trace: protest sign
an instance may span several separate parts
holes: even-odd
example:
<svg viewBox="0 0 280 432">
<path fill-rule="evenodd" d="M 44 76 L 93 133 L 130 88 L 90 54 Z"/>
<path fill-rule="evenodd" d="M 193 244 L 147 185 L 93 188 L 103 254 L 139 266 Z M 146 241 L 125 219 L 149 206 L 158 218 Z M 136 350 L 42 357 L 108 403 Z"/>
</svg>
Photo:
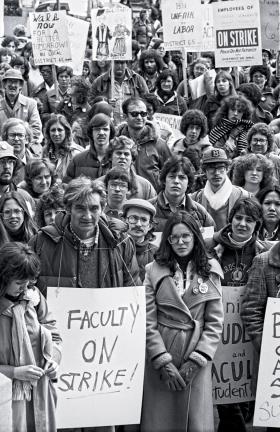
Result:
<svg viewBox="0 0 280 432">
<path fill-rule="evenodd" d="M 222 286 L 223 294 L 224 320 L 222 337 L 213 361 L 212 368 L 212 378 L 213 404 L 227 404 L 244 402 L 254 400 L 251 390 L 251 385 L 253 362 L 253 346 L 246 332 L 240 316 L 242 299 L 245 291 L 245 286 L 234 287 L 230 286 Z"/>
<path fill-rule="evenodd" d="M 34 61 L 35 65 L 54 64 L 59 65 L 63 65 L 71 60 L 71 55 L 70 44 L 68 34 L 68 25 L 65 10 L 61 11 L 35 13 L 30 13 L 30 27 Z"/>
<path fill-rule="evenodd" d="M 0 0 L 0 37 L 3 37 L 4 35 L 4 0 Z"/>
<path fill-rule="evenodd" d="M 279 0 L 259 0 L 260 2 L 261 26 L 261 30 L 262 48 L 271 50 L 272 49 L 279 51 L 280 47 L 279 45 L 280 37 L 280 9 Z"/>
<path fill-rule="evenodd" d="M 82 75 L 83 63 L 84 62 L 86 46 L 89 27 L 89 22 L 87 21 L 75 18 L 68 15 L 67 17 L 68 27 L 68 33 L 70 44 L 71 53 L 72 61 L 67 63 L 68 65 L 72 67 L 74 75 Z"/>
<path fill-rule="evenodd" d="M 58 397 L 57 416 L 57 428 L 89 427 L 139 423 L 140 419 L 144 372 L 146 320 L 145 311 L 145 287 L 127 287 L 125 288 L 103 288 L 98 289 L 76 288 L 48 288 L 48 303 L 57 320 L 57 324 L 63 340 L 63 351 L 62 362 L 60 366 L 57 388 Z"/>
<path fill-rule="evenodd" d="M 191 80 L 189 80 L 189 84 L 191 93 L 191 96 L 193 100 L 197 99 L 205 94 L 206 96 L 205 79 L 204 74 L 198 77 Z M 216 73 L 215 69 L 212 69 L 207 71 L 209 77 L 211 77 L 214 83 L 215 76 L 216 78 Z"/>
<path fill-rule="evenodd" d="M 168 145 L 171 146 L 173 145 L 175 141 L 185 136 L 180 132 L 180 130 L 181 116 L 172 115 L 160 113 L 155 113 L 154 118 L 154 119 L 159 121 L 160 122 L 167 124 L 170 129 L 171 133 L 170 137 L 166 137 L 168 140 Z M 164 136 L 164 131 L 165 130 L 161 129 L 161 136 Z"/>
<path fill-rule="evenodd" d="M 259 1 L 251 0 L 234 0 L 226 3 L 213 3 L 213 15 L 215 26 L 215 61 L 216 67 L 223 67 L 246 66 L 257 65 L 262 64 L 260 21 Z"/>
<path fill-rule="evenodd" d="M 271 427 L 280 427 L 280 298 L 268 298 L 267 303 L 264 324 L 258 376 L 257 391 L 253 426 Z"/>
<path fill-rule="evenodd" d="M 179 0 L 175 2 L 168 0 L 162 0 L 161 9 L 162 7 L 163 35 L 164 43 L 167 50 L 176 50 L 185 48 L 188 51 L 200 51 L 201 49 L 203 28 L 202 13 L 202 5 L 192 0 Z"/>
<path fill-rule="evenodd" d="M 215 47 L 214 38 L 214 33 L 213 12 L 213 5 L 211 4 L 207 4 L 202 6 L 203 28 L 202 46 L 201 50 L 204 51 L 214 51 Z"/>
<path fill-rule="evenodd" d="M 81 16 L 87 16 L 88 10 L 88 0 L 78 0 L 80 1 L 74 0 L 67 0 L 67 2 L 69 6 L 70 13 L 74 15 Z"/>
<path fill-rule="evenodd" d="M 130 8 L 124 6 L 122 7 L 118 7 L 98 9 L 92 9 L 91 17 L 92 21 L 92 60 L 132 60 L 132 13 Z"/>
</svg>

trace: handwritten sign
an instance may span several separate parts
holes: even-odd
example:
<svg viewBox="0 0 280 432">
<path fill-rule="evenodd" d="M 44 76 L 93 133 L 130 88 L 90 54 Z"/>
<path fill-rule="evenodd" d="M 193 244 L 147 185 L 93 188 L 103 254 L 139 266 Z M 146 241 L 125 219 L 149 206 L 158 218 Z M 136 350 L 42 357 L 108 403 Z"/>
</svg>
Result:
<svg viewBox="0 0 280 432">
<path fill-rule="evenodd" d="M 83 63 L 85 57 L 85 53 L 87 41 L 89 26 L 89 22 L 84 20 L 78 19 L 68 15 L 67 17 L 68 27 L 68 33 L 70 44 L 71 53 L 72 61 L 67 64 L 72 67 L 74 75 L 82 75 Z"/>
<path fill-rule="evenodd" d="M 246 332 L 240 316 L 242 299 L 245 290 L 245 286 L 235 287 L 224 286 L 223 291 L 224 320 L 222 337 L 215 356 L 212 367 L 213 399 L 213 404 L 224 404 L 237 403 L 254 400 L 251 390 L 251 384 L 253 361 L 253 346 Z"/>
<path fill-rule="evenodd" d="M 213 5 L 211 4 L 206 4 L 202 6 L 203 26 L 202 51 L 214 51 L 215 46 L 214 39 L 214 33 L 213 12 Z"/>
<path fill-rule="evenodd" d="M 213 15 L 215 26 L 215 61 L 216 67 L 248 66 L 262 64 L 261 42 L 259 2 L 251 0 L 235 0 L 230 2 L 222 3 L 218 2 L 213 4 Z"/>
<path fill-rule="evenodd" d="M 91 15 L 92 23 L 92 56 L 93 60 L 132 60 L 132 14 L 131 9 L 125 6 L 121 7 L 92 9 Z"/>
<path fill-rule="evenodd" d="M 48 288 L 48 303 L 56 318 L 63 341 L 63 356 L 59 371 L 59 377 L 57 387 L 58 395 L 57 422 L 59 428 L 89 427 L 139 423 L 140 419 L 143 383 L 145 354 L 145 287 L 128 287 L 124 288 L 88 289 L 84 288 Z"/>
<path fill-rule="evenodd" d="M 254 419 L 253 426 L 273 427 L 279 427 L 280 423 L 280 298 L 268 298 L 263 329 L 263 333 L 261 350 L 259 368 Z"/>
<path fill-rule="evenodd" d="M 177 0 L 173 2 L 169 0 L 162 0 L 161 6 L 162 10 L 163 30 L 164 30 L 163 37 L 165 46 L 167 50 L 176 50 L 184 48 L 190 51 L 201 51 L 203 24 L 201 19 L 202 15 L 202 5 L 192 0 Z"/>
<path fill-rule="evenodd" d="M 261 30 L 262 44 L 262 48 L 272 50 L 270 49 L 279 50 L 280 48 L 279 44 L 280 38 L 280 11 L 279 0 L 259 0 L 260 4 L 261 22 Z"/>
<path fill-rule="evenodd" d="M 54 64 L 59 65 L 63 65 L 71 60 L 71 52 L 68 34 L 68 25 L 65 11 L 57 11 L 54 12 L 30 13 L 30 27 L 34 61 L 35 65 Z"/>
</svg>

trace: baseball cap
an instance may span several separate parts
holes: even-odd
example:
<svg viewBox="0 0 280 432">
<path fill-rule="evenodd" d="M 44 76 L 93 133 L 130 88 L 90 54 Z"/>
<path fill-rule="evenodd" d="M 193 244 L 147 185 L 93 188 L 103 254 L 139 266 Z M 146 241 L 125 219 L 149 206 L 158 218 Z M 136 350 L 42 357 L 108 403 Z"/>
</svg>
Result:
<svg viewBox="0 0 280 432">
<path fill-rule="evenodd" d="M 126 201 L 123 206 L 123 211 L 124 217 L 126 214 L 128 209 L 134 207 L 146 210 L 153 216 L 155 216 L 156 212 L 156 210 L 153 204 L 150 203 L 150 202 L 143 199 L 137 198 L 133 198 L 131 199 Z"/>
<path fill-rule="evenodd" d="M 5 141 L 0 141 L 0 159 L 8 157 L 11 158 L 15 158 L 13 159 L 18 160 L 16 156 L 14 154 L 14 150 L 12 146 Z"/>
<path fill-rule="evenodd" d="M 202 159 L 202 163 L 203 165 L 215 163 L 225 163 L 229 165 L 230 164 L 230 160 L 228 158 L 226 153 L 223 149 L 217 148 L 209 148 L 211 149 L 207 149 L 203 154 Z"/>
</svg>

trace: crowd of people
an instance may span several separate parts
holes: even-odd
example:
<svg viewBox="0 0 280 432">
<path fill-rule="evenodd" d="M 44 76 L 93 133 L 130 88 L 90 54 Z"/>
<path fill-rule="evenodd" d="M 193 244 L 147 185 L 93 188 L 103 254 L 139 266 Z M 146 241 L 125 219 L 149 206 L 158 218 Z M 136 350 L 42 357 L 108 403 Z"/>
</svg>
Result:
<svg viewBox="0 0 280 432">
<path fill-rule="evenodd" d="M 215 68 L 215 57 L 213 52 L 188 53 L 187 83 L 183 79 L 185 66 L 180 51 L 166 52 L 163 40 L 163 28 L 159 2 L 148 2 L 133 22 L 132 61 L 119 61 L 91 60 L 91 42 L 89 37 L 81 76 L 76 76 L 69 65 L 56 67 L 54 77 L 52 65 L 35 66 L 33 59 L 32 44 L 23 25 L 16 26 L 14 36 L 3 37 L 0 53 L 0 372 L 12 379 L 13 432 L 56 432 L 56 383 L 59 377 L 59 364 L 63 356 L 60 334 L 47 303 L 47 286 L 107 288 L 145 285 L 147 314 L 146 359 L 141 420 L 139 425 L 93 428 L 87 430 L 130 432 L 214 432 L 211 367 L 223 328 L 222 286 L 246 286 L 241 316 L 254 346 L 257 365 L 260 352 L 267 296 L 279 297 L 280 237 L 280 85 L 275 69 L 275 53 L 263 48 L 262 64 L 244 68 Z M 252 403 L 218 405 L 219 432 L 246 432 L 246 424 L 252 415 Z M 166 122 L 159 119 L 158 113 L 180 116 L 180 138 Z M 191 91 L 191 82 L 202 76 L 205 92 L 197 98 Z"/>
</svg>

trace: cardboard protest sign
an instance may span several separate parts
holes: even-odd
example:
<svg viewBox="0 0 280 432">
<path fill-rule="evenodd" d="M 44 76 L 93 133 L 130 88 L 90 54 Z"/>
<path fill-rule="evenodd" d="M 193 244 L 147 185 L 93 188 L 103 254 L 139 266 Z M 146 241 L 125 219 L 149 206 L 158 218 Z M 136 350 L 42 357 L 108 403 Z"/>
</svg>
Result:
<svg viewBox="0 0 280 432">
<path fill-rule="evenodd" d="M 225 3 L 213 3 L 213 14 L 215 26 L 215 61 L 216 67 L 248 66 L 262 64 L 261 40 L 260 23 L 260 17 L 259 2 L 252 0 L 235 0 Z"/>
<path fill-rule="evenodd" d="M 84 20 L 78 19 L 68 15 L 67 17 L 68 27 L 68 33 L 70 44 L 71 53 L 72 61 L 66 64 L 72 67 L 74 75 L 82 75 L 83 63 L 84 62 L 86 46 L 89 27 L 89 22 Z"/>
<path fill-rule="evenodd" d="M 92 9 L 91 17 L 92 21 L 92 60 L 132 60 L 132 13 L 130 8 L 124 6 L 122 7 L 118 7 L 98 9 Z"/>
<path fill-rule="evenodd" d="M 59 65 L 63 65 L 71 60 L 71 55 L 70 44 L 68 34 L 68 25 L 65 11 L 33 13 L 29 14 L 30 22 L 30 27 L 34 61 L 35 65 L 54 64 Z"/>
<path fill-rule="evenodd" d="M 202 49 L 200 50 L 205 51 L 214 51 L 215 47 L 214 31 L 213 14 L 213 5 L 211 4 L 206 4 L 202 6 L 203 26 Z"/>
<path fill-rule="evenodd" d="M 164 43 L 167 50 L 176 50 L 184 48 L 188 51 L 200 51 L 201 49 L 203 28 L 202 13 L 202 5 L 192 0 L 179 0 L 175 2 L 168 0 L 162 0 L 161 9 L 162 7 L 163 35 Z"/>
<path fill-rule="evenodd" d="M 245 286 L 234 287 L 230 286 L 223 286 L 224 323 L 222 337 L 213 361 L 212 370 L 212 380 L 213 404 L 226 404 L 250 401 L 254 399 L 251 390 L 251 385 L 253 362 L 253 346 L 246 332 L 240 316 L 242 299 L 245 290 Z"/>
<path fill-rule="evenodd" d="M 261 28 L 262 48 L 272 50 L 270 49 L 279 50 L 280 48 L 279 44 L 280 38 L 280 24 L 279 26 L 280 18 L 280 9 L 279 0 L 259 0 L 260 5 L 261 23 Z"/>
<path fill-rule="evenodd" d="M 145 355 L 146 316 L 145 311 L 145 287 L 127 287 L 125 288 L 103 288 L 98 289 L 76 288 L 48 288 L 48 303 L 56 319 L 63 341 L 63 351 L 62 362 L 60 366 L 57 388 L 58 397 L 57 416 L 58 428 L 88 427 L 140 423 Z"/>
<path fill-rule="evenodd" d="M 268 298 L 267 303 L 264 324 L 258 376 L 257 390 L 253 426 L 271 427 L 280 427 L 280 298 Z"/>
<path fill-rule="evenodd" d="M 159 121 L 165 123 L 170 129 L 170 135 L 165 137 L 168 141 L 167 143 L 171 148 L 174 143 L 174 142 L 181 138 L 185 137 L 184 136 L 180 131 L 181 116 L 172 115 L 160 113 L 155 113 L 154 118 Z M 162 129 L 161 128 L 160 134 L 163 138 L 164 136 L 164 132 L 166 132 Z"/>
<path fill-rule="evenodd" d="M 0 37 L 3 37 L 4 35 L 4 0 L 0 0 Z"/>
</svg>

